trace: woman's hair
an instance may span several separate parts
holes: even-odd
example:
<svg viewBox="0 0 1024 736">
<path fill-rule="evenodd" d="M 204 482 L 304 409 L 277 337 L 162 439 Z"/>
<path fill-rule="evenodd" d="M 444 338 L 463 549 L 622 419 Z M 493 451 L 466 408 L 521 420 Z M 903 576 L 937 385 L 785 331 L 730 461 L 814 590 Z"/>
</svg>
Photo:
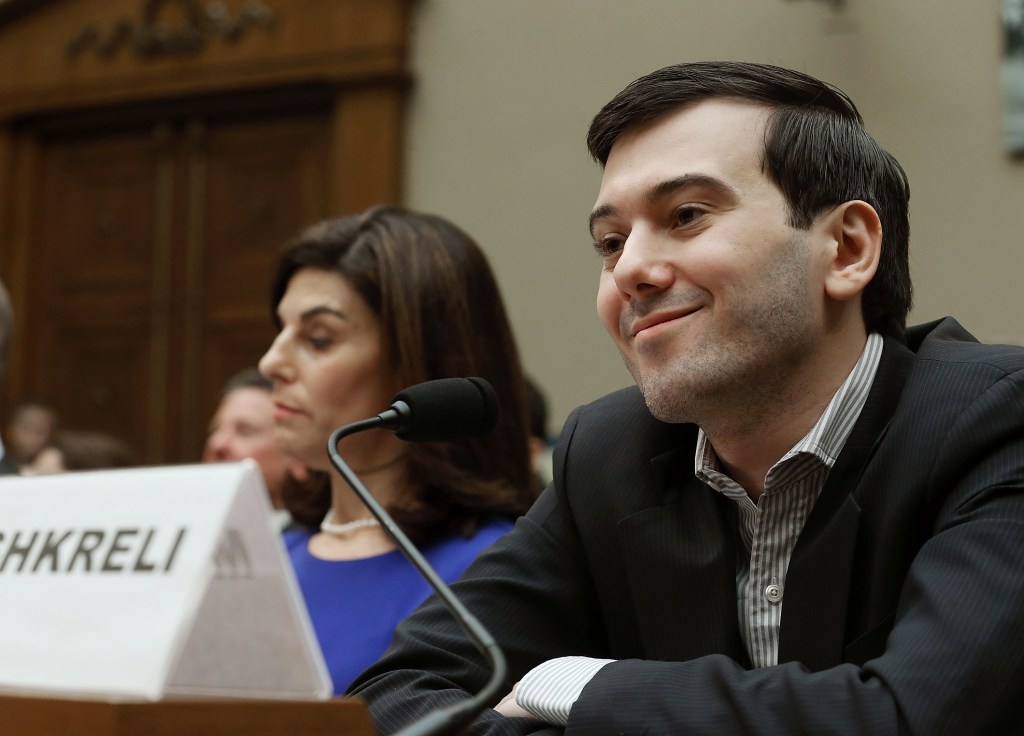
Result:
<svg viewBox="0 0 1024 736">
<path fill-rule="evenodd" d="M 493 514 L 520 515 L 530 506 L 539 488 L 531 472 L 528 447 L 528 413 L 527 391 L 517 349 L 496 280 L 481 249 L 467 234 L 443 218 L 392 207 L 378 207 L 357 215 L 326 221 L 308 228 L 285 246 L 272 286 L 271 303 L 274 316 L 292 278 L 299 270 L 309 268 L 339 274 L 362 298 L 380 321 L 386 362 L 394 368 L 396 382 L 403 387 L 446 377 L 479 376 L 490 382 L 498 395 L 499 413 L 496 429 L 484 437 L 449 443 L 409 443 L 408 469 L 417 486 L 414 495 L 389 508 L 397 523 L 415 541 L 426 541 L 457 531 L 470 534 L 482 517 Z M 299 520 L 308 524 L 325 516 L 330 502 L 328 493 L 306 495 Z"/>
</svg>

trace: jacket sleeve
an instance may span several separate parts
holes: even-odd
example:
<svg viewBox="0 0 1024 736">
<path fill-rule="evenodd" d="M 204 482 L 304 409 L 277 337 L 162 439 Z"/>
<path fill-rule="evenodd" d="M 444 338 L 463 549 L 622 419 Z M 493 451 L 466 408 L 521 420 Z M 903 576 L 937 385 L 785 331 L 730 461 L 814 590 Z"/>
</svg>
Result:
<svg viewBox="0 0 1024 736">
<path fill-rule="evenodd" d="M 598 608 L 572 521 L 556 491 L 550 486 L 514 528 L 483 553 L 452 587 L 454 593 L 495 638 L 509 662 L 509 675 L 497 698 L 503 697 L 526 672 L 541 661 L 563 654 L 599 654 L 602 637 L 601 622 L 592 615 Z M 373 719 L 381 734 L 389 734 L 436 709 L 469 698 L 484 687 L 491 674 L 481 656 L 436 596 L 430 598 L 398 627 L 393 643 L 384 656 L 357 679 L 347 693 L 366 699 Z M 534 719 L 506 718 L 488 708 L 467 732 L 474 734 L 556 734 L 562 731 Z M 571 417 L 562 438 L 571 433 Z"/>
</svg>

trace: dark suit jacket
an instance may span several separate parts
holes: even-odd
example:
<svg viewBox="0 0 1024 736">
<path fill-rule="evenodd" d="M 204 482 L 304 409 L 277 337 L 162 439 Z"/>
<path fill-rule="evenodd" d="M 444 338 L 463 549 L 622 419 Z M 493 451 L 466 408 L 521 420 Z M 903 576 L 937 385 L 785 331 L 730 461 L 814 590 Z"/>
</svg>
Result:
<svg viewBox="0 0 1024 736">
<path fill-rule="evenodd" d="M 573 708 L 566 734 L 1024 734 L 1024 348 L 979 345 L 952 319 L 910 331 L 906 345 L 887 339 L 869 398 L 798 540 L 787 574 L 777 666 L 750 671 L 738 630 L 736 588 L 737 527 L 731 502 L 694 478 L 695 426 L 659 423 L 649 415 L 637 389 L 624 390 L 577 410 L 568 420 L 556 451 L 555 480 L 524 519 L 470 568 L 454 590 L 495 637 L 510 661 L 509 687 L 540 661 L 567 654 L 616 658 L 590 682 Z M 432 599 L 402 624 L 388 653 L 356 682 L 352 691 L 366 698 L 383 733 L 484 686 L 489 672 L 439 602 Z M 505 719 L 487 710 L 471 733 L 557 733 L 531 719 Z"/>
</svg>

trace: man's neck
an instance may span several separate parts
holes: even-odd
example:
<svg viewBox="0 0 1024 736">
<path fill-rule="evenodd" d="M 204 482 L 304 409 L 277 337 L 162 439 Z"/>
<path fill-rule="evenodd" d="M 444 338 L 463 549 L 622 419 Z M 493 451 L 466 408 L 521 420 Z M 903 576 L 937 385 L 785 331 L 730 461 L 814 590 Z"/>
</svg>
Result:
<svg viewBox="0 0 1024 736">
<path fill-rule="evenodd" d="M 767 473 L 819 420 L 830 402 L 861 356 L 866 340 L 866 335 L 858 341 L 848 341 L 839 349 L 833 344 L 829 350 L 819 352 L 820 359 L 805 361 L 793 368 L 786 383 L 770 390 L 766 400 L 743 402 L 730 412 L 724 412 L 712 421 L 701 424 L 725 473 L 742 486 L 754 500 L 762 494 Z"/>
</svg>

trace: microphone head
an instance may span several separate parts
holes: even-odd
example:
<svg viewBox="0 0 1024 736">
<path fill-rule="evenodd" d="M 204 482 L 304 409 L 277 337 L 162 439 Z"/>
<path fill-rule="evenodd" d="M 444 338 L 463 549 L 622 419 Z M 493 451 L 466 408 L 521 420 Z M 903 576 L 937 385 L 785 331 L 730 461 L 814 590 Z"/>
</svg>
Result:
<svg viewBox="0 0 1024 736">
<path fill-rule="evenodd" d="M 498 411 L 498 400 L 493 387 L 484 379 L 477 377 L 464 377 L 431 380 L 405 389 L 394 397 L 393 403 L 404 402 L 408 408 L 401 426 L 394 431 L 400 439 L 411 441 L 452 441 L 482 436 L 490 432 L 495 425 Z"/>
</svg>

